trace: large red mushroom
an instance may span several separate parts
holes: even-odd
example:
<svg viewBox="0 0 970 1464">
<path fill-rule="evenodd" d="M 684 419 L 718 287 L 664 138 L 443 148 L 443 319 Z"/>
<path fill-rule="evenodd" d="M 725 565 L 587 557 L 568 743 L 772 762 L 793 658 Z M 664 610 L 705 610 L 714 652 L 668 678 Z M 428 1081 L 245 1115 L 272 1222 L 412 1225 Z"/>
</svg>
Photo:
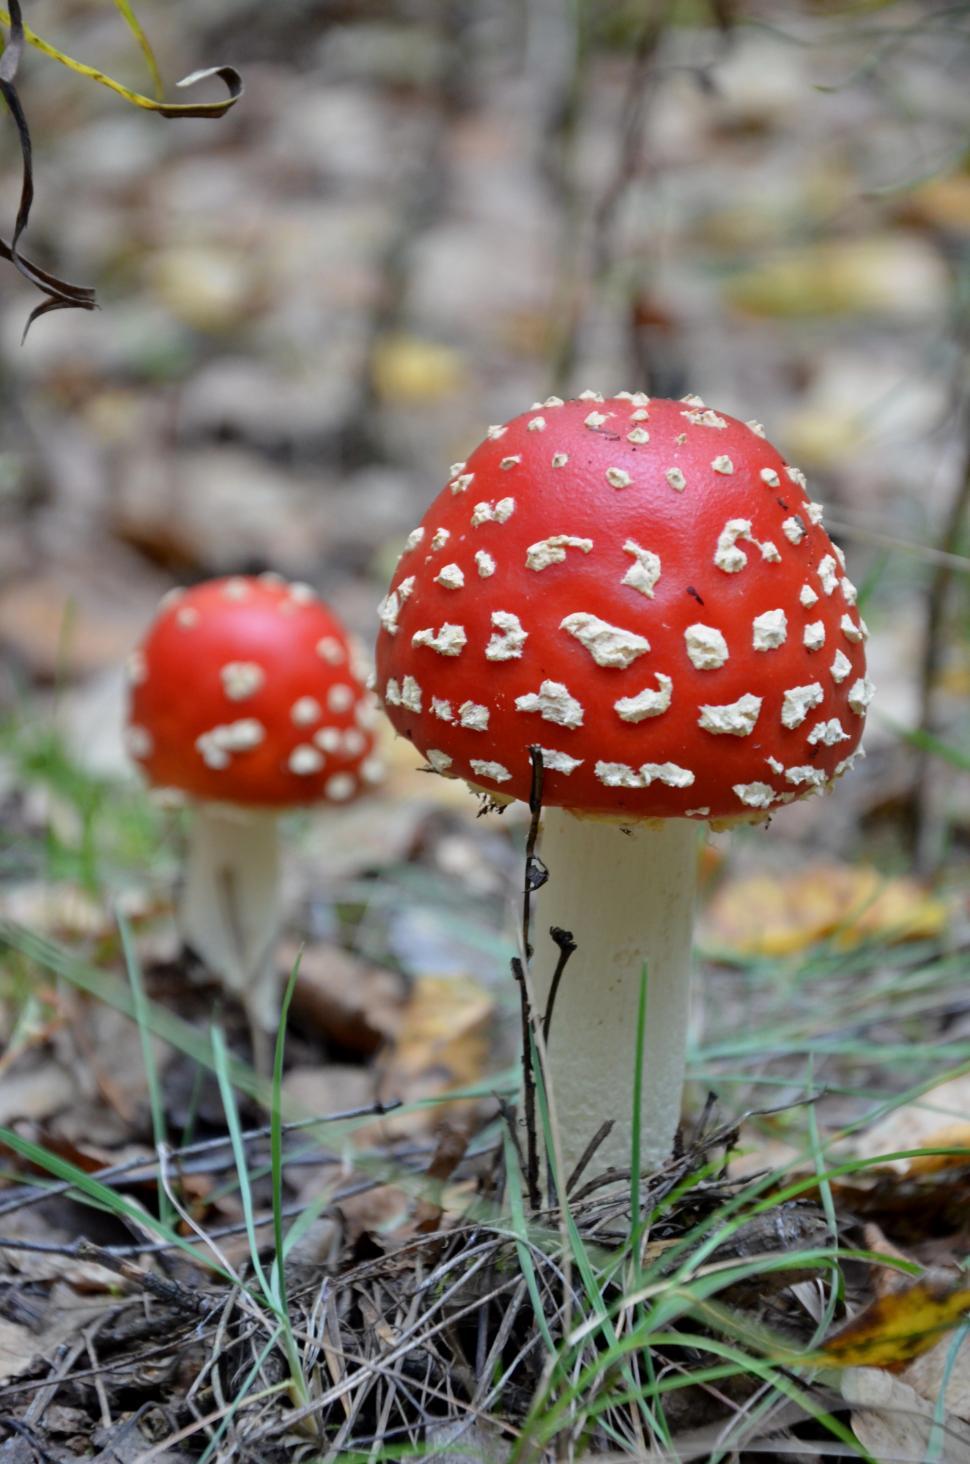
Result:
<svg viewBox="0 0 970 1464">
<path fill-rule="evenodd" d="M 142 643 L 130 658 L 127 749 L 151 785 L 185 793 L 196 803 L 180 903 L 180 927 L 186 941 L 244 1002 L 261 1056 L 278 1017 L 273 951 L 278 928 L 280 895 L 278 817 L 283 810 L 315 803 L 346 803 L 382 776 L 374 751 L 373 708 L 356 670 L 346 630 L 310 587 L 268 575 L 216 579 L 167 594 Z"/>
<path fill-rule="evenodd" d="M 441 775 L 460 777 L 497 800 L 530 797 L 532 747 L 540 747 L 544 768 L 543 852 L 551 877 L 539 900 L 543 926 L 569 929 L 578 944 L 558 993 L 550 1043 L 550 1069 L 566 1162 L 576 1160 L 605 1117 L 615 1121 L 601 1158 L 621 1163 L 629 1159 L 635 1061 L 633 1042 L 642 967 L 648 969 L 648 1013 L 643 1092 L 643 1158 L 654 1163 L 668 1154 L 678 1120 L 684 1067 L 698 824 L 764 820 L 786 802 L 824 791 L 855 760 L 870 694 L 856 594 L 801 475 L 770 445 L 759 423 L 734 420 L 692 397 L 677 401 L 586 393 L 575 401 L 550 400 L 495 428 L 451 477 L 409 539 L 382 606 L 377 652 L 377 690 L 393 724 Z M 559 949 L 539 941 L 532 973 L 540 1008 L 547 999 Z"/>
</svg>

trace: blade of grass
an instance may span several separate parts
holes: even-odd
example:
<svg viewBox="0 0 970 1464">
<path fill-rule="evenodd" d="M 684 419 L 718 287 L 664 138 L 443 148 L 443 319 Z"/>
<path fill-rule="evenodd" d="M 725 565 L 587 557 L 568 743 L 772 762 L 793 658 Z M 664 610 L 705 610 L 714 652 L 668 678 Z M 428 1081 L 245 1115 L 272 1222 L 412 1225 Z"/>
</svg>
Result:
<svg viewBox="0 0 970 1464">
<path fill-rule="evenodd" d="M 161 75 L 153 49 L 143 28 L 135 13 L 129 0 L 114 0 L 116 7 L 122 16 L 143 54 L 152 82 L 156 101 L 162 101 L 164 94 L 164 87 Z"/>
<path fill-rule="evenodd" d="M 132 1225 L 137 1232 L 151 1231 L 187 1255 L 198 1265 L 228 1281 L 233 1279 L 180 1234 L 162 1221 L 131 1202 L 124 1196 L 97 1181 L 75 1165 L 5 1127 L 0 1127 L 0 1142 L 37 1167 L 72 1185 L 75 1190 L 95 1206 Z"/>
<path fill-rule="evenodd" d="M 120 910 L 116 915 L 134 1005 L 134 1019 L 138 1029 L 149 1101 L 155 1150 L 167 1145 L 167 1129 L 164 1104 L 149 1026 L 149 1011 L 140 965 L 129 925 Z M 171 1226 L 173 1214 L 164 1185 L 159 1176 L 157 1183 L 159 1214 L 164 1223 Z"/>
</svg>

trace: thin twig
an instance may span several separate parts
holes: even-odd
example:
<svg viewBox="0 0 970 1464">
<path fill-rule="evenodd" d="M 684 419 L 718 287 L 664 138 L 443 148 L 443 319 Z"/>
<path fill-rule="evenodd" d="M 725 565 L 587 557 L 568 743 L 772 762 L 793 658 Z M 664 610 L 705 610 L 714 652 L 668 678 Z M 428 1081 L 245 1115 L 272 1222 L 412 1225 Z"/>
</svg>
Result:
<svg viewBox="0 0 970 1464">
<path fill-rule="evenodd" d="M 542 1024 L 543 1043 L 548 1046 L 552 1018 L 559 987 L 565 968 L 571 956 L 577 948 L 572 932 L 553 926 L 548 933 L 559 949 L 559 956 L 551 982 Z"/>
<path fill-rule="evenodd" d="M 527 837 L 522 899 L 522 957 L 512 957 L 511 967 L 520 992 L 523 1087 L 523 1106 L 526 1134 L 527 1159 L 525 1176 L 530 1207 L 534 1212 L 541 1205 L 539 1156 L 536 1118 L 536 1095 L 533 1065 L 533 1017 L 524 967 L 531 957 L 531 895 L 548 880 L 548 871 L 536 852 L 541 819 L 544 766 L 542 749 L 533 745 L 529 750 L 532 773 L 529 800 L 531 818 Z"/>
</svg>

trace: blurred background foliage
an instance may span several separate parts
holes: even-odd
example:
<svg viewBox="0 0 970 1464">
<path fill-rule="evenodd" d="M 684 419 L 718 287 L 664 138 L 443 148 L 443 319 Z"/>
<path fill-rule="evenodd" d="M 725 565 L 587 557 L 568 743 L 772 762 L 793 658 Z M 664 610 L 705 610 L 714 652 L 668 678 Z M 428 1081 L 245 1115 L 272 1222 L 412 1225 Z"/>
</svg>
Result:
<svg viewBox="0 0 970 1464">
<path fill-rule="evenodd" d="M 23 249 L 43 266 L 96 287 L 101 311 L 51 314 L 19 340 L 36 297 L 8 264 L 0 277 L 0 710 L 8 720 L 6 791 L 37 775 L 37 733 L 23 733 L 37 713 L 91 778 L 121 775 L 121 663 L 166 587 L 212 574 L 271 567 L 313 583 L 369 642 L 375 603 L 404 533 L 485 428 L 553 390 L 696 392 L 726 411 L 763 419 L 773 440 L 806 472 L 864 593 L 877 698 L 864 766 L 835 798 L 795 807 L 777 822 L 772 852 L 807 842 L 829 855 L 864 845 L 887 870 L 933 873 L 965 855 L 969 813 L 965 703 L 970 671 L 967 545 L 970 162 L 967 95 L 970 13 L 964 4 L 711 0 L 198 0 L 186 5 L 147 0 L 138 10 L 166 85 L 202 67 L 234 65 L 245 75 L 245 97 L 221 120 L 163 120 L 27 49 L 17 83 L 33 136 L 37 198 Z M 33 0 L 24 19 L 51 44 L 141 92 L 153 92 L 145 56 L 111 0 Z M 10 237 L 20 186 L 16 134 L 7 118 L 0 232 Z M 435 779 L 402 785 L 433 800 Z M 216 80 L 191 95 L 223 96 Z"/>
</svg>

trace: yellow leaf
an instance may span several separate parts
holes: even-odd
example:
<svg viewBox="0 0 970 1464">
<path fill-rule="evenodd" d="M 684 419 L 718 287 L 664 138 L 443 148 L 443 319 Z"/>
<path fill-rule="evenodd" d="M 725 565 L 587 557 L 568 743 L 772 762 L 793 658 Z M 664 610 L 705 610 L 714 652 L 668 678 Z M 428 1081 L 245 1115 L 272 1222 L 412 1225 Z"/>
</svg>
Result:
<svg viewBox="0 0 970 1464">
<path fill-rule="evenodd" d="M 842 1367 L 879 1367 L 895 1369 L 932 1348 L 942 1333 L 961 1322 L 970 1308 L 970 1287 L 965 1276 L 950 1281 L 924 1277 L 909 1286 L 878 1298 L 849 1323 L 824 1343 L 816 1361 Z"/>
<path fill-rule="evenodd" d="M 929 895 L 917 882 L 907 878 L 886 879 L 874 868 L 830 864 L 814 866 L 799 874 L 779 876 L 761 875 L 728 882 L 713 898 L 705 918 L 705 939 L 712 945 L 746 955 L 779 956 L 794 954 L 830 936 L 840 948 L 851 948 L 869 940 L 893 941 L 937 936 L 945 927 L 948 910 L 942 901 Z"/>
<path fill-rule="evenodd" d="M 408 335 L 388 335 L 379 340 L 374 349 L 371 365 L 373 382 L 377 394 L 387 403 L 400 405 L 433 403 L 458 393 L 465 385 L 464 361 L 459 353 L 442 344 Z"/>
<path fill-rule="evenodd" d="M 467 1087 L 479 1081 L 487 1070 L 493 1001 L 486 991 L 467 977 L 421 977 L 416 981 L 401 1018 L 396 1040 L 380 1064 L 380 1092 L 383 1099 L 402 1098 L 406 1103 L 447 1094 L 450 1090 Z M 443 1116 L 460 1128 L 463 1117 L 469 1120 L 476 1105 L 468 1100 L 443 1104 L 401 1117 L 393 1115 L 383 1122 L 395 1132 L 413 1133 L 439 1126 Z"/>
<path fill-rule="evenodd" d="M 726 292 L 730 303 L 755 315 L 798 317 L 821 315 L 922 315 L 942 307 L 947 290 L 945 269 L 929 244 L 915 237 L 885 234 L 862 238 L 828 241 L 807 247 L 794 248 L 763 257 L 753 269 L 742 272 L 728 282 Z"/>
</svg>

